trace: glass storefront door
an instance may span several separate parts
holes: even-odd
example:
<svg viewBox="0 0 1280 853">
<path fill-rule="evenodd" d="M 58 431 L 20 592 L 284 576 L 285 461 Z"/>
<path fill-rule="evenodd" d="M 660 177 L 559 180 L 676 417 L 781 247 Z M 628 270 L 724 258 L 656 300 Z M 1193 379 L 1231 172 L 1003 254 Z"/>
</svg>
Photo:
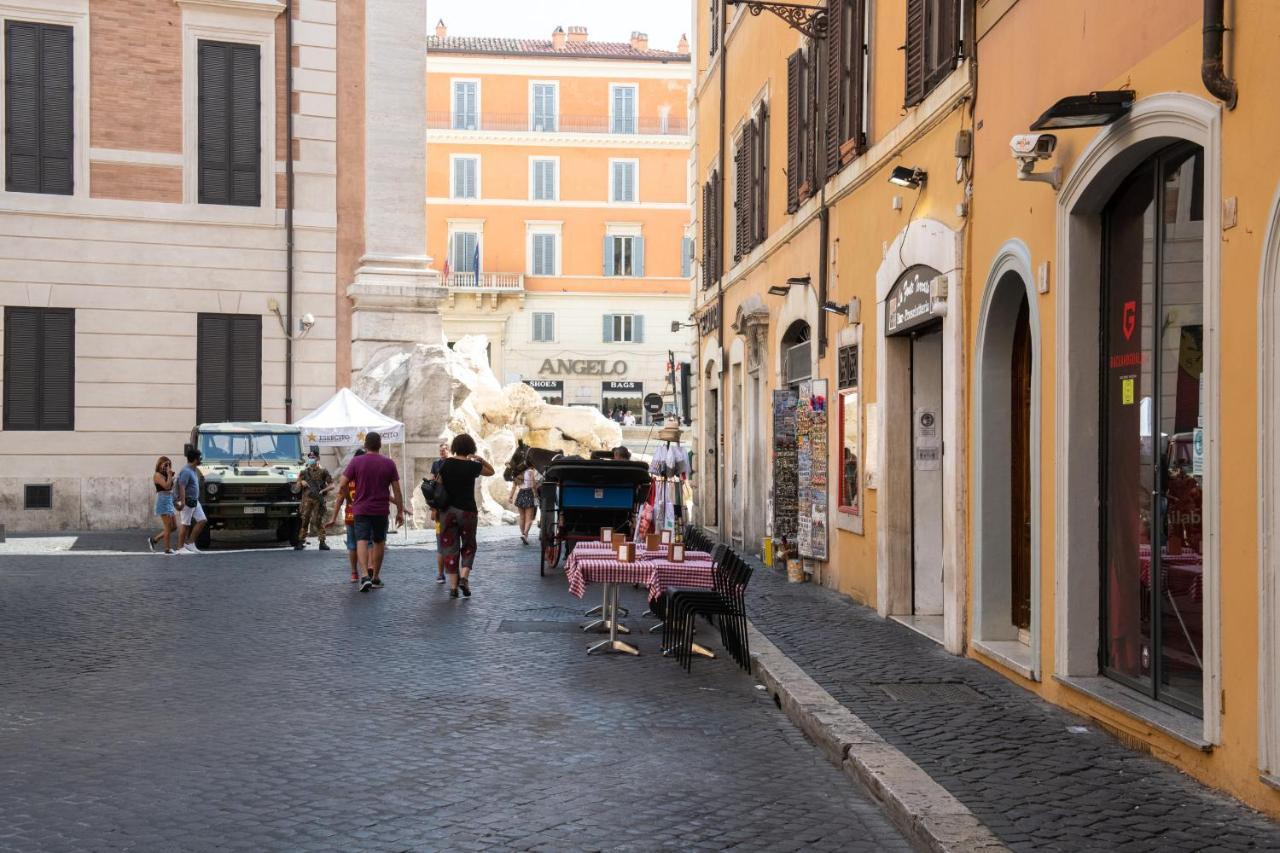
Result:
<svg viewBox="0 0 1280 853">
<path fill-rule="evenodd" d="M 1203 473 L 1203 149 L 1179 143 L 1140 165 L 1117 191 L 1106 209 L 1101 331 L 1101 533 L 1103 572 L 1102 668 L 1110 676 L 1196 715 L 1202 710 L 1202 491 Z"/>
</svg>

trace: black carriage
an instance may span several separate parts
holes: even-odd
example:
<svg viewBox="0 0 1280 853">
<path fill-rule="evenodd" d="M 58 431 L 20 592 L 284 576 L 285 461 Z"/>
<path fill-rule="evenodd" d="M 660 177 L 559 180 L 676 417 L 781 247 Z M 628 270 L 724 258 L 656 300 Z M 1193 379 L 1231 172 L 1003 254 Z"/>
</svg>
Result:
<svg viewBox="0 0 1280 853">
<path fill-rule="evenodd" d="M 593 460 L 561 458 L 550 463 L 545 470 L 539 496 L 541 507 L 540 534 L 540 576 L 548 568 L 555 568 L 577 542 L 599 539 L 603 527 L 632 535 L 640 505 L 645 501 L 651 480 L 646 463 L 635 461 Z"/>
</svg>

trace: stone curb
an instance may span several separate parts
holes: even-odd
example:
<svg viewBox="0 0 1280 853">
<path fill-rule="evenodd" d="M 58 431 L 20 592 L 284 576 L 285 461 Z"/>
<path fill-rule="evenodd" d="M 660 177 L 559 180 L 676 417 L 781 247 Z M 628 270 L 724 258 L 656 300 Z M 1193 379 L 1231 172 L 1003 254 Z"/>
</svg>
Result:
<svg viewBox="0 0 1280 853">
<path fill-rule="evenodd" d="M 838 702 L 750 623 L 748 627 L 753 673 L 792 721 L 841 769 L 875 798 L 895 825 L 918 849 L 935 853 L 994 853 L 1009 849 L 966 807 L 907 756 L 880 737 L 867 724 Z"/>
</svg>

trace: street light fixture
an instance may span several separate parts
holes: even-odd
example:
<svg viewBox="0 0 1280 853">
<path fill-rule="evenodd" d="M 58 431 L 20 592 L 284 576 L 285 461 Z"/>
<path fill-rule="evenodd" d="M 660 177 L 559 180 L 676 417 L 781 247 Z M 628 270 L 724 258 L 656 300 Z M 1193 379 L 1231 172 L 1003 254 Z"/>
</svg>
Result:
<svg viewBox="0 0 1280 853">
<path fill-rule="evenodd" d="M 897 166 L 892 171 L 888 179 L 890 183 L 906 188 L 919 189 L 927 180 L 927 172 L 917 167 Z"/>
<path fill-rule="evenodd" d="M 725 0 L 726 6 L 735 7 L 740 5 L 745 6 L 752 15 L 757 16 L 767 10 L 783 20 L 792 28 L 813 39 L 820 40 L 826 38 L 828 21 L 826 6 L 787 2 L 764 2 L 760 0 Z"/>
<path fill-rule="evenodd" d="M 1091 91 L 1088 95 L 1070 96 L 1059 100 L 1039 117 L 1029 128 L 1033 131 L 1103 126 L 1112 123 L 1127 114 L 1133 105 L 1135 93 L 1130 90 Z"/>
</svg>

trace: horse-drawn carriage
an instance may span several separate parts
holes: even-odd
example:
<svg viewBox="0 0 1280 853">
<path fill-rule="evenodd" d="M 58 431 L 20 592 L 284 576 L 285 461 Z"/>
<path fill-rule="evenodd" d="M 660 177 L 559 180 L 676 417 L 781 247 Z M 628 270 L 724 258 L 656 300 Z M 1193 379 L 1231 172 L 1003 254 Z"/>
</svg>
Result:
<svg viewBox="0 0 1280 853">
<path fill-rule="evenodd" d="M 518 476 L 527 467 L 534 467 L 543 476 L 539 496 L 540 510 L 540 576 L 549 568 L 555 568 L 577 542 L 599 539 L 602 528 L 611 528 L 619 533 L 633 534 L 639 507 L 645 501 L 651 480 L 647 464 L 639 462 L 569 457 L 521 444 L 508 467 L 511 477 Z"/>
</svg>

